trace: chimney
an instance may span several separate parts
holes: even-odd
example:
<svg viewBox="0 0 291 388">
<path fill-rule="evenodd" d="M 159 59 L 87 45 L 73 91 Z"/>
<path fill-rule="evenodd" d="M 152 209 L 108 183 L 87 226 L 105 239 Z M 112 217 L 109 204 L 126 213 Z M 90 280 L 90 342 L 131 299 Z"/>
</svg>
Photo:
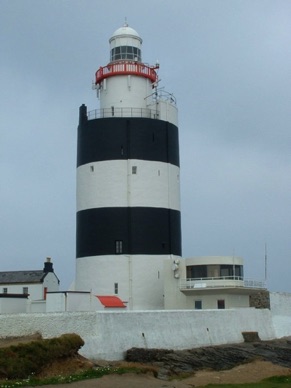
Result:
<svg viewBox="0 0 291 388">
<path fill-rule="evenodd" d="M 52 258 L 48 257 L 46 259 L 46 263 L 45 261 L 44 266 L 43 272 L 47 273 L 52 272 L 54 272 L 53 267 L 53 262 L 52 264 L 51 259 Z"/>
</svg>

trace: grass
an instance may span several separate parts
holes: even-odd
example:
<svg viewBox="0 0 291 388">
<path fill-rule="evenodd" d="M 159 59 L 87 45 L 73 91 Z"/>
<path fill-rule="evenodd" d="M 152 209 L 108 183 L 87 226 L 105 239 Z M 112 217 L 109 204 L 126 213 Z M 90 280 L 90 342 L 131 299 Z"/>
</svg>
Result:
<svg viewBox="0 0 291 388">
<path fill-rule="evenodd" d="M 38 379 L 32 376 L 31 375 L 28 379 L 0 382 L 0 388 L 24 387 L 28 387 L 58 384 L 62 384 L 75 382 L 90 379 L 100 378 L 105 375 L 114 374 L 137 373 L 137 374 L 150 372 L 155 374 L 155 370 L 150 367 L 139 366 L 135 367 L 131 366 L 125 366 L 123 367 L 102 367 L 96 368 L 80 373 L 67 376 L 58 376 L 42 379 Z M 210 384 L 205 387 L 209 388 L 286 388 L 291 386 L 291 376 L 276 376 L 264 380 L 258 383 L 234 384 Z"/>
<path fill-rule="evenodd" d="M 12 346 L 6 347 L 0 349 L 0 378 L 9 380 L 14 379 L 25 379 L 38 373 L 45 367 L 55 360 L 61 359 L 75 355 L 84 343 L 80 336 L 73 334 L 67 334 L 59 337 L 50 339 L 33 341 L 25 344 L 20 344 Z"/>
<path fill-rule="evenodd" d="M 0 388 L 25 387 L 40 386 L 45 385 L 62 384 L 69 383 L 91 379 L 100 378 L 105 375 L 114 374 L 136 373 L 137 374 L 150 372 L 155 373 L 154 369 L 150 367 L 145 367 L 143 366 L 139 367 L 127 366 L 122 367 L 101 367 L 88 370 L 77 374 L 73 374 L 66 376 L 57 376 L 48 378 L 40 379 L 37 378 L 32 375 L 25 379 L 20 380 L 0 381 Z"/>
</svg>

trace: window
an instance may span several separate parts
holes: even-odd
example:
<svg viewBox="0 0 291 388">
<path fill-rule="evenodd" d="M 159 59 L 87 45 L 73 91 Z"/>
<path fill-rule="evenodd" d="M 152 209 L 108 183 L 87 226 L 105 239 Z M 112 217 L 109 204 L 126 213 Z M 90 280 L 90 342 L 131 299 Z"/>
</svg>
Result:
<svg viewBox="0 0 291 388">
<path fill-rule="evenodd" d="M 221 265 L 220 270 L 220 276 L 223 277 L 234 277 L 234 276 L 240 279 L 243 279 L 243 266 L 237 265 Z"/>
<path fill-rule="evenodd" d="M 194 304 L 195 308 L 196 309 L 200 309 L 198 310 L 202 309 L 202 301 L 200 300 L 195 300 Z"/>
<path fill-rule="evenodd" d="M 217 308 L 220 309 L 225 309 L 225 300 L 217 300 Z"/>
<path fill-rule="evenodd" d="M 28 287 L 23 287 L 23 294 L 28 294 Z"/>
<path fill-rule="evenodd" d="M 187 278 L 190 279 L 198 279 L 207 278 L 207 266 L 205 265 L 198 265 L 194 266 L 187 266 Z"/>
<path fill-rule="evenodd" d="M 137 166 L 132 166 L 132 174 L 137 174 Z"/>
<path fill-rule="evenodd" d="M 130 46 L 118 46 L 120 47 L 116 47 L 111 50 L 111 61 L 124 60 L 128 60 L 137 61 L 141 62 L 141 50 L 136 47 Z"/>
<path fill-rule="evenodd" d="M 220 270 L 220 276 L 223 277 L 232 277 L 233 275 L 233 265 L 221 265 Z"/>
<path fill-rule="evenodd" d="M 116 240 L 115 243 L 115 252 L 116 254 L 120 254 L 123 253 L 123 241 L 121 240 Z"/>
<path fill-rule="evenodd" d="M 239 278 L 241 280 L 243 280 L 243 266 L 241 265 L 235 265 L 235 276 Z"/>
<path fill-rule="evenodd" d="M 3 293 L 6 294 L 8 293 L 8 288 L 6 287 L 3 288 Z"/>
<path fill-rule="evenodd" d="M 114 283 L 114 294 L 118 294 L 118 283 Z"/>
<path fill-rule="evenodd" d="M 90 167 L 90 171 L 93 172 L 94 172 L 94 166 L 92 164 Z"/>
</svg>

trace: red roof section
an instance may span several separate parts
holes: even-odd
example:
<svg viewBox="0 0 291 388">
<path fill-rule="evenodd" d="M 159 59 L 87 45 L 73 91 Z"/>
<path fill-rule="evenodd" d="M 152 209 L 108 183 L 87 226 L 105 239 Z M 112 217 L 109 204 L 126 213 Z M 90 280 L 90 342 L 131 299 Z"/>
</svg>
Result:
<svg viewBox="0 0 291 388">
<path fill-rule="evenodd" d="M 119 297 L 115 296 L 100 296 L 96 295 L 96 296 L 104 306 L 104 307 L 109 308 L 125 308 L 126 306 L 121 300 Z"/>
</svg>

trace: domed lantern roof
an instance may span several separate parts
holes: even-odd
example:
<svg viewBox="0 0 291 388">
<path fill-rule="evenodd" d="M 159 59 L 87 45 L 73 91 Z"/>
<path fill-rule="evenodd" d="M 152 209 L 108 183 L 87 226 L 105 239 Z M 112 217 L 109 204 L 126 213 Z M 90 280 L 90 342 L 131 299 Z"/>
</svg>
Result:
<svg viewBox="0 0 291 388">
<path fill-rule="evenodd" d="M 137 31 L 130 27 L 129 27 L 127 23 L 124 23 L 124 25 L 116 30 L 113 34 L 109 41 L 111 44 L 111 41 L 118 37 L 120 38 L 124 38 L 129 37 L 138 39 L 140 42 L 141 44 L 142 42 L 142 40 Z"/>
<path fill-rule="evenodd" d="M 141 57 L 141 50 L 142 40 L 138 33 L 126 23 L 122 27 L 118 28 L 113 34 L 109 40 L 110 46 L 110 62 L 113 62 L 123 60 L 128 60 L 132 61 L 141 62 L 142 58 Z"/>
</svg>

